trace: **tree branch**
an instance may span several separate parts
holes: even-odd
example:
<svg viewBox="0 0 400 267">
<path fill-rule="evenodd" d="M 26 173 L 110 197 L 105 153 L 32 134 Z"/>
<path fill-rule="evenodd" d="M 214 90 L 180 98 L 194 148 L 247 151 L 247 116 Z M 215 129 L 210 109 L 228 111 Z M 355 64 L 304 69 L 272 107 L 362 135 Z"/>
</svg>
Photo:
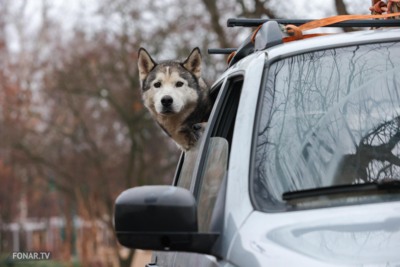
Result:
<svg viewBox="0 0 400 267">
<path fill-rule="evenodd" d="M 211 20 L 211 25 L 215 33 L 217 34 L 219 43 L 221 47 L 230 47 L 230 44 L 227 39 L 224 31 L 219 22 L 220 18 L 220 15 L 215 0 L 203 0 L 203 2 L 210 16 Z"/>
</svg>

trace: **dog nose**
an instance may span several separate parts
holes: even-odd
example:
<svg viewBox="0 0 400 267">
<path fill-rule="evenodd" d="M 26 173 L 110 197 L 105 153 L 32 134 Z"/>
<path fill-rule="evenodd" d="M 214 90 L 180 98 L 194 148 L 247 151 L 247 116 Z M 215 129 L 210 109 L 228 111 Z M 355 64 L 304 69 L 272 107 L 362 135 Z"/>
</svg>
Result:
<svg viewBox="0 0 400 267">
<path fill-rule="evenodd" d="M 165 96 L 163 96 L 161 100 L 161 102 L 164 107 L 168 107 L 172 105 L 173 101 L 173 98 L 171 96 L 167 95 Z"/>
</svg>

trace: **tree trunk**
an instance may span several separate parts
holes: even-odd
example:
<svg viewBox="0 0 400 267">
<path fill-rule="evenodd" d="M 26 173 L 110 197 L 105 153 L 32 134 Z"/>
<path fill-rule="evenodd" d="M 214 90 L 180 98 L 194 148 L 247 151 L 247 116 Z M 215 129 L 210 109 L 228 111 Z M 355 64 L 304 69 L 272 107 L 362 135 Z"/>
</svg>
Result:
<svg viewBox="0 0 400 267">
<path fill-rule="evenodd" d="M 349 15 L 349 13 L 346 7 L 346 5 L 343 0 L 335 0 L 335 5 L 336 11 L 338 15 Z M 355 29 L 350 27 L 346 27 L 342 29 L 344 30 L 342 31 L 349 32 L 354 31 Z"/>
<path fill-rule="evenodd" d="M 121 267 L 131 267 L 133 259 L 136 253 L 135 254 L 135 250 L 130 250 L 128 256 L 126 257 L 121 257 L 121 255 L 118 255 L 119 265 Z"/>
<path fill-rule="evenodd" d="M 227 39 L 224 31 L 219 22 L 220 18 L 220 15 L 218 10 L 217 5 L 215 0 L 203 0 L 203 2 L 210 16 L 211 20 L 211 25 L 215 33 L 217 34 L 219 43 L 221 47 L 230 47 L 230 44 Z"/>
<path fill-rule="evenodd" d="M 349 12 L 348 12 L 345 4 L 343 0 L 335 0 L 335 7 L 338 15 L 349 15 Z"/>
<path fill-rule="evenodd" d="M 73 241 L 74 229 L 73 221 L 72 206 L 71 199 L 65 197 L 66 201 L 66 210 L 64 214 L 65 214 L 65 227 L 63 245 L 64 250 L 63 251 L 63 258 L 68 264 L 72 264 L 72 250 L 74 243 L 73 245 L 74 239 Z"/>
</svg>

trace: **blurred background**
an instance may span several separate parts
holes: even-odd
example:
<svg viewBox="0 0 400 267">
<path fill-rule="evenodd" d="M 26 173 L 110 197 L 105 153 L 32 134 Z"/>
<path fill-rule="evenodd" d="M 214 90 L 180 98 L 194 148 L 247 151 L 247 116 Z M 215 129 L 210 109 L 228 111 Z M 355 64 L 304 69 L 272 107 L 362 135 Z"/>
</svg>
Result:
<svg viewBox="0 0 400 267">
<path fill-rule="evenodd" d="M 142 106 L 137 68 L 137 52 L 140 46 L 144 47 L 157 59 L 184 59 L 194 47 L 199 46 L 203 55 L 203 75 L 210 85 L 226 67 L 224 56 L 208 56 L 206 48 L 235 47 L 250 33 L 250 29 L 226 28 L 226 20 L 231 17 L 272 18 L 318 18 L 340 14 L 368 14 L 371 0 L 335 0 L 317 1 L 295 0 L 200 0 L 196 1 L 176 0 L 141 1 L 137 0 L 0 0 L 0 266 L 132 266 L 143 253 L 122 248 L 115 239 L 112 225 L 113 203 L 120 192 L 130 187 L 148 184 L 170 184 L 179 155 L 177 147 L 165 136 Z M 52 253 L 51 261 L 31 263 L 9 261 L 10 253 L 20 251 L 48 251 Z"/>
</svg>

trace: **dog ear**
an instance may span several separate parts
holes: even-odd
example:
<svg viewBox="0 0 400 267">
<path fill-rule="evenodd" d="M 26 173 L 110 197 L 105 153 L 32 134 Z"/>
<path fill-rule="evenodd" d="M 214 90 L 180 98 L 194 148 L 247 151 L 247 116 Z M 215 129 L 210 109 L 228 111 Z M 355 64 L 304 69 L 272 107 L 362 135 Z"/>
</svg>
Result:
<svg viewBox="0 0 400 267">
<path fill-rule="evenodd" d="M 196 48 L 194 48 L 188 57 L 183 63 L 183 66 L 188 70 L 194 74 L 197 78 L 200 78 L 201 76 L 201 67 L 202 59 L 201 55 L 200 50 L 197 46 Z"/>
<path fill-rule="evenodd" d="M 151 57 L 147 51 L 142 47 L 139 49 L 138 56 L 138 62 L 139 76 L 142 83 L 149 73 L 157 64 Z"/>
</svg>

